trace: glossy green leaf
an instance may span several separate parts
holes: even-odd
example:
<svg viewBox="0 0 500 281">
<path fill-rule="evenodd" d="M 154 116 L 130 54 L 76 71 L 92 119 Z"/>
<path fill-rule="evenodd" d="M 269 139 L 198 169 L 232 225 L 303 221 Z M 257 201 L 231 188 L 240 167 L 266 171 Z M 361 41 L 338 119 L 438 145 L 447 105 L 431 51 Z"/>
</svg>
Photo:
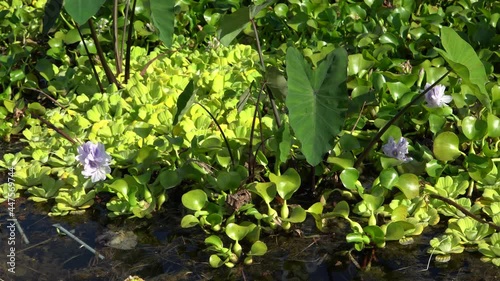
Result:
<svg viewBox="0 0 500 281">
<path fill-rule="evenodd" d="M 205 244 L 213 246 L 218 249 L 222 249 L 223 247 L 223 243 L 220 237 L 216 235 L 212 235 L 208 237 L 204 240 Z"/>
<path fill-rule="evenodd" d="M 126 196 L 128 193 L 129 187 L 127 181 L 126 181 L 123 179 L 117 179 L 111 184 L 109 184 L 109 187 L 113 190 Z"/>
<path fill-rule="evenodd" d="M 414 174 L 407 173 L 405 174 L 400 175 L 396 185 L 404 194 L 406 198 L 411 199 L 412 199 L 418 196 L 420 191 L 420 186 L 418 177 Z"/>
<path fill-rule="evenodd" d="M 172 45 L 174 30 L 174 22 L 175 16 L 174 9 L 175 1 L 155 0 L 150 0 L 151 17 L 155 27 L 159 30 L 160 35 L 159 36 L 160 40 L 168 47 Z"/>
<path fill-rule="evenodd" d="M 255 226 L 256 225 L 248 226 L 243 226 L 233 223 L 229 223 L 226 227 L 226 228 L 225 232 L 227 236 L 233 240 L 238 241 L 244 239 L 247 234 L 251 231 L 252 231 Z"/>
<path fill-rule="evenodd" d="M 487 119 L 487 124 L 488 130 L 487 128 L 488 136 L 491 137 L 500 137 L 500 118 L 496 116 L 491 113 L 489 113 Z"/>
<path fill-rule="evenodd" d="M 474 50 L 471 45 L 464 40 L 450 27 L 441 27 L 441 41 L 445 51 L 435 48 L 439 53 L 449 64 L 452 68 L 470 87 L 473 91 L 475 96 L 480 100 L 483 105 L 491 111 L 491 102 L 485 86 L 488 81 L 484 65 L 483 64 Z"/>
<path fill-rule="evenodd" d="M 459 138 L 455 133 L 451 132 L 443 132 L 436 137 L 434 141 L 433 152 L 435 156 L 438 160 L 446 162 L 447 161 L 451 161 L 457 159 L 461 154 L 459 148 Z"/>
<path fill-rule="evenodd" d="M 294 207 L 290 209 L 292 210 L 290 213 L 288 217 L 289 218 L 282 218 L 283 221 L 285 221 L 293 223 L 303 223 L 306 218 L 307 213 L 306 212 L 302 207 L 298 206 L 299 207 Z"/>
<path fill-rule="evenodd" d="M 404 237 L 407 230 L 415 229 L 414 225 L 408 222 L 404 221 L 398 221 L 394 222 L 391 222 L 387 227 L 385 237 L 387 241 L 396 241 Z"/>
<path fill-rule="evenodd" d="M 486 121 L 475 118 L 477 117 L 471 116 L 466 116 L 462 121 L 462 131 L 465 136 L 470 140 L 478 140 L 483 138 L 486 134 L 488 129 L 488 125 Z"/>
<path fill-rule="evenodd" d="M 369 236 L 372 243 L 373 243 L 378 247 L 383 247 L 385 242 L 385 235 L 382 229 L 378 226 L 374 225 L 370 225 L 363 228 L 364 232 Z"/>
<path fill-rule="evenodd" d="M 220 258 L 220 257 L 215 254 L 212 254 L 209 259 L 209 264 L 214 268 L 218 268 L 226 263 Z"/>
<path fill-rule="evenodd" d="M 270 182 L 260 182 L 258 183 L 254 183 L 248 187 L 248 191 L 249 190 L 257 194 L 268 204 L 272 201 L 273 201 L 276 195 L 276 186 L 274 183 Z"/>
<path fill-rule="evenodd" d="M 183 205 L 187 208 L 194 211 L 198 211 L 202 209 L 208 201 L 207 195 L 204 191 L 199 189 L 189 191 L 183 195 L 181 200 Z"/>
<path fill-rule="evenodd" d="M 261 256 L 265 254 L 267 251 L 267 246 L 264 242 L 260 241 L 256 241 L 253 245 L 252 243 L 251 249 L 249 255 L 257 256 Z"/>
<path fill-rule="evenodd" d="M 321 162 L 323 156 L 331 147 L 330 141 L 339 134 L 344 122 L 344 116 L 343 112 L 346 108 L 347 98 L 347 89 L 346 85 L 347 73 L 347 54 L 345 50 L 340 48 L 333 51 L 319 65 L 314 71 L 297 49 L 291 47 L 287 49 L 286 62 L 286 68 L 288 79 L 288 94 L 286 102 L 289 112 L 290 124 L 301 144 L 301 149 L 309 164 L 314 166 Z"/>
<path fill-rule="evenodd" d="M 107 0 L 64 0 L 64 8 L 68 13 L 75 21 L 78 25 L 82 25 L 86 23 L 88 19 L 95 15 L 101 7 L 105 2 Z"/>
<path fill-rule="evenodd" d="M 388 168 L 381 171 L 381 172 L 379 176 L 380 182 L 382 186 L 388 189 L 391 189 L 396 183 L 398 179 L 398 174 L 394 168 Z"/>
<path fill-rule="evenodd" d="M 195 93 L 194 82 L 195 81 L 191 80 L 190 81 L 183 91 L 179 96 L 177 100 L 177 110 L 175 115 L 173 119 L 173 125 L 176 125 L 182 117 L 191 107 L 195 100 Z"/>
<path fill-rule="evenodd" d="M 355 190 L 357 186 L 356 185 L 359 175 L 359 171 L 356 169 L 351 167 L 343 170 L 340 175 L 340 178 L 343 184 L 346 188 L 351 190 Z"/>
<path fill-rule="evenodd" d="M 348 218 L 349 216 L 350 211 L 349 204 L 345 201 L 341 201 L 336 204 L 333 211 L 332 210 L 332 214 L 345 218 Z"/>
<path fill-rule="evenodd" d="M 279 195 L 285 200 L 289 200 L 295 192 L 300 187 L 301 181 L 300 176 L 295 169 L 289 168 L 284 174 L 280 176 L 270 173 L 269 177 L 270 181 L 276 185 L 276 189 Z"/>
<path fill-rule="evenodd" d="M 199 224 L 199 220 L 193 215 L 189 215 L 191 214 L 184 216 L 181 221 L 181 223 L 180 223 L 182 228 L 188 228 L 193 227 Z"/>
</svg>

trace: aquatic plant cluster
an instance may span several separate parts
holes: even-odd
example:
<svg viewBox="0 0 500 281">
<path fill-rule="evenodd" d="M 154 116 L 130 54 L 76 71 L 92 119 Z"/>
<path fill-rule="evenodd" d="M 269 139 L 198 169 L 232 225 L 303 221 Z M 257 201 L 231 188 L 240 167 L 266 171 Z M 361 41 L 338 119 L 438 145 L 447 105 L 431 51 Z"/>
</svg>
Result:
<svg viewBox="0 0 500 281">
<path fill-rule="evenodd" d="M 352 230 L 345 238 L 357 251 L 385 247 L 395 242 L 409 244 L 428 227 L 445 222 L 447 229 L 429 242 L 429 253 L 444 263 L 465 249 L 480 251 L 483 261 L 500 266 L 500 89 L 499 78 L 500 4 L 496 1 L 327 1 L 170 1 L 150 0 L 148 5 L 140 1 L 77 0 L 64 2 L 15 0 L 0 6 L 3 23 L 0 27 L 0 97 L 0 134 L 5 142 L 21 142 L 26 145 L 19 151 L 8 151 L 0 158 L 0 167 L 5 170 L 14 167 L 16 196 L 51 206 L 50 216 L 76 215 L 94 207 L 96 194 L 107 193 L 112 195 L 106 206 L 109 216 L 151 218 L 173 194 L 182 192 L 181 201 L 187 212 L 180 222 L 183 228 L 197 227 L 205 232 L 210 265 L 214 267 L 250 264 L 268 251 L 261 237 L 296 231 L 306 219 L 313 219 L 319 232 L 331 232 L 331 220 L 346 220 Z M 9 184 L 0 185 L 0 202 L 6 201 Z M 297 204 L 300 189 L 308 196 L 308 203 Z M 136 13 L 133 28 L 126 24 L 129 11 Z"/>
</svg>

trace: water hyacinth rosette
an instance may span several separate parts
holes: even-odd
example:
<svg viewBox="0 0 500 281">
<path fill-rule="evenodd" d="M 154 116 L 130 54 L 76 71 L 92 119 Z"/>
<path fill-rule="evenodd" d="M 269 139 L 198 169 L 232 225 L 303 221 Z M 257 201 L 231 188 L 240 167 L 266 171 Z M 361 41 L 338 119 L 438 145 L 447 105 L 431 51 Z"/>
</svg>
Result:
<svg viewBox="0 0 500 281">
<path fill-rule="evenodd" d="M 434 108 L 441 107 L 445 106 L 446 105 L 452 101 L 452 97 L 448 95 L 445 95 L 445 91 L 446 87 L 443 85 L 438 84 L 428 91 L 425 95 L 425 99 L 428 107 Z M 432 85 L 428 83 L 425 85 L 425 89 L 427 89 Z"/>
<path fill-rule="evenodd" d="M 104 145 L 101 143 L 95 144 L 89 141 L 84 144 L 79 146 L 77 150 L 78 154 L 76 158 L 84 167 L 82 174 L 86 179 L 90 177 L 93 183 L 106 179 L 106 175 L 112 171 L 109 166 L 111 159 L 110 155 L 106 153 Z"/>
<path fill-rule="evenodd" d="M 405 163 L 410 161 L 413 160 L 412 158 L 407 156 L 408 152 L 408 141 L 403 137 L 401 137 L 399 141 L 396 143 L 393 137 L 390 137 L 385 145 L 382 146 L 382 149 L 385 155 L 399 160 Z"/>
</svg>

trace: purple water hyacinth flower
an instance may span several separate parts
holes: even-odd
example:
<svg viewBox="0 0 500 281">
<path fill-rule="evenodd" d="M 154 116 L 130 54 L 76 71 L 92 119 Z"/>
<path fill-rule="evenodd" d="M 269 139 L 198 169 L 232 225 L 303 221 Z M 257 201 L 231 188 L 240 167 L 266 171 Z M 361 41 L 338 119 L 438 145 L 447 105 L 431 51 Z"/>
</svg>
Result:
<svg viewBox="0 0 500 281">
<path fill-rule="evenodd" d="M 77 148 L 78 154 L 75 158 L 85 167 L 81 174 L 86 178 L 90 177 L 93 183 L 106 179 L 106 174 L 111 172 L 109 165 L 112 158 L 106 153 L 104 145 L 100 143 L 96 144 L 89 141 Z"/>
<path fill-rule="evenodd" d="M 382 148 L 384 154 L 390 157 L 395 158 L 405 163 L 410 161 L 413 160 L 412 158 L 407 156 L 408 152 L 408 141 L 403 137 L 401 137 L 399 141 L 396 143 L 393 137 L 390 137 L 387 143 L 388 144 L 383 145 Z"/>
<path fill-rule="evenodd" d="M 430 90 L 425 94 L 425 99 L 427 103 L 427 106 L 433 108 L 438 107 L 442 107 L 446 105 L 450 102 L 452 101 L 452 97 L 448 95 L 445 95 L 445 86 L 443 85 L 438 84 Z M 425 89 L 427 89 L 432 85 L 428 83 L 425 85 Z"/>
</svg>

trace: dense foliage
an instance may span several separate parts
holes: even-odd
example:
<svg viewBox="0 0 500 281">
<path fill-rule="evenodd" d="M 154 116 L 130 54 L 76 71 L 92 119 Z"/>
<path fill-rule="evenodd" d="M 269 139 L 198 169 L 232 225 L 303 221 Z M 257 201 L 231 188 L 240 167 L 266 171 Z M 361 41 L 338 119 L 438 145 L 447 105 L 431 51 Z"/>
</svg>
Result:
<svg viewBox="0 0 500 281">
<path fill-rule="evenodd" d="M 442 236 L 431 239 L 429 251 L 440 261 L 448 261 L 453 254 L 475 245 L 485 261 L 500 265 L 500 85 L 497 80 L 500 74 L 500 4 L 496 1 L 421 1 L 417 0 L 305 1 L 178 1 L 172 6 L 156 0 L 120 1 L 90 0 L 84 0 L 48 1 L 13 0 L 10 5 L 0 1 L 0 134 L 5 142 L 21 142 L 26 145 L 19 151 L 5 153 L 0 161 L 3 170 L 15 169 L 15 184 L 1 184 L 0 201 L 22 196 L 51 206 L 50 216 L 76 214 L 93 207 L 96 194 L 107 192 L 113 196 L 106 204 L 110 216 L 151 217 L 172 194 L 183 194 L 181 200 L 188 213 L 182 220 L 182 227 L 199 227 L 207 233 L 206 246 L 214 252 L 209 261 L 212 267 L 231 266 L 240 261 L 251 264 L 254 256 L 265 255 L 267 248 L 260 238 L 271 233 L 285 233 L 297 228 L 309 216 L 313 218 L 319 231 L 329 231 L 328 220 L 347 219 L 353 231 L 345 238 L 358 250 L 385 246 L 392 241 L 407 243 L 426 228 L 442 221 L 448 226 Z M 86 176 L 85 156 L 77 160 L 78 147 L 87 141 L 103 144 L 111 159 L 111 172 L 103 182 Z M 308 203 L 297 204 L 297 196 L 306 197 Z"/>
</svg>

